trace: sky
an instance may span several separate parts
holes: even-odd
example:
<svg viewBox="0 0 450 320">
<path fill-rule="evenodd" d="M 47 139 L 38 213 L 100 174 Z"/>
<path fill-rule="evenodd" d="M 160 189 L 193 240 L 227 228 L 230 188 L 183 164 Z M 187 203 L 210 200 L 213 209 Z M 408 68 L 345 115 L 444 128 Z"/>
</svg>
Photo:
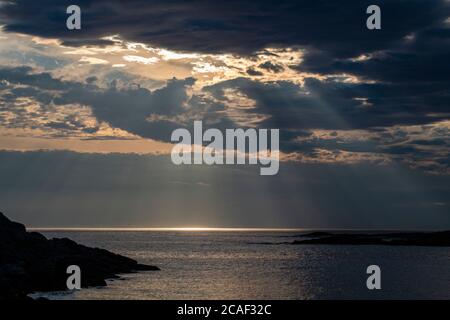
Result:
<svg viewBox="0 0 450 320">
<path fill-rule="evenodd" d="M 246 0 L 198 1 L 57 1 L 0 1 L 0 211 L 32 227 L 259 227 L 282 228 L 450 229 L 450 0 L 375 1 L 381 9 L 381 30 L 368 30 L 366 8 L 374 1 L 252 1 Z M 171 160 L 171 133 L 178 128 L 192 129 L 195 120 L 202 120 L 204 128 L 280 129 L 280 169 L 276 176 L 261 176 L 256 165 L 174 165 Z M 81 7 L 81 30 L 68 30 L 66 8 L 73 3 Z"/>
</svg>

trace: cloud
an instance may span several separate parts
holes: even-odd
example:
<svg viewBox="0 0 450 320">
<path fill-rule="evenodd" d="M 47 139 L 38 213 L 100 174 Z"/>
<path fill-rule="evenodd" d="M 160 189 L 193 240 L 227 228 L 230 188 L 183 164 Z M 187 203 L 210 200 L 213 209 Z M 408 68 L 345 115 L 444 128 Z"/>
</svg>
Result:
<svg viewBox="0 0 450 320">
<path fill-rule="evenodd" d="M 148 58 L 139 56 L 131 55 L 127 55 L 123 57 L 124 60 L 128 62 L 135 62 L 145 64 L 153 64 L 159 61 L 159 59 L 155 57 L 150 57 Z"/>
<path fill-rule="evenodd" d="M 283 66 L 282 66 L 278 64 L 273 63 L 269 61 L 266 62 L 261 64 L 260 63 L 259 67 L 273 72 L 276 73 L 280 72 L 284 70 Z"/>
<path fill-rule="evenodd" d="M 14 111 L 18 99 L 31 98 L 44 108 L 50 108 L 54 105 L 63 106 L 74 104 L 90 107 L 93 116 L 100 121 L 104 121 L 112 126 L 140 136 L 166 141 L 170 139 L 171 132 L 178 127 L 176 122 L 171 122 L 166 120 L 150 122 L 146 119 L 153 114 L 169 116 L 176 116 L 185 112 L 184 105 L 188 98 L 186 88 L 194 84 L 194 79 L 190 78 L 183 80 L 170 80 L 165 87 L 153 91 L 131 85 L 120 88 L 116 80 L 107 88 L 100 88 L 90 83 L 81 83 L 54 78 L 48 73 L 35 73 L 31 68 L 25 67 L 18 68 L 6 68 L 0 69 L 0 79 L 9 84 L 2 99 L 5 103 L 3 110 Z M 65 118 L 64 123 L 49 122 L 45 125 L 54 128 L 66 128 L 71 125 L 69 119 Z"/>
<path fill-rule="evenodd" d="M 306 56 L 304 62 L 298 66 L 298 70 L 313 72 L 317 72 L 323 74 L 338 74 L 345 73 L 355 75 L 365 80 L 389 83 L 425 83 L 423 84 L 450 82 L 450 67 L 447 61 L 450 54 L 450 25 L 442 21 L 436 21 L 437 25 L 424 30 L 416 31 L 412 39 L 401 39 L 397 44 L 379 51 L 372 52 L 366 56 L 353 59 L 340 59 L 323 52 L 309 52 Z M 446 13 L 450 16 L 450 12 Z"/>
<path fill-rule="evenodd" d="M 263 226 L 436 228 L 448 225 L 450 158 L 450 63 L 450 8 L 448 0 L 377 0 L 382 10 L 382 30 L 370 31 L 365 27 L 366 9 L 372 1 L 243 0 L 213 1 L 113 0 L 79 1 L 82 12 L 82 30 L 70 31 L 65 28 L 67 1 L 0 0 L 0 37 L 4 44 L 0 51 L 0 149 L 28 152 L 0 152 L 0 200 L 6 210 L 33 224 L 74 225 L 126 225 L 133 221 L 155 226 L 200 224 L 254 226 L 256 220 Z M 167 155 L 172 147 L 168 142 L 174 129 L 182 127 L 190 129 L 194 120 L 202 120 L 205 128 L 280 128 L 283 165 L 279 174 L 262 183 L 253 166 L 173 166 Z M 206 193 L 221 195 L 207 200 Z M 167 156 L 141 156 L 148 153 Z"/>
<path fill-rule="evenodd" d="M 96 58 L 92 57 L 87 57 L 83 56 L 79 61 L 79 62 L 86 63 L 94 65 L 96 65 L 101 64 L 99 65 L 109 64 L 109 62 L 103 59 Z"/>
<path fill-rule="evenodd" d="M 287 81 L 281 81 L 270 83 L 263 83 L 243 78 L 232 79 L 204 88 L 219 99 L 225 89 L 235 89 L 256 102 L 255 111 L 271 116 L 260 126 L 283 128 L 289 130 L 322 129 L 363 129 L 398 125 L 431 123 L 448 118 L 448 109 L 443 106 L 450 104 L 450 96 L 445 93 L 445 86 L 437 84 L 398 84 L 372 83 L 356 83 L 336 81 L 332 78 L 323 80 L 312 78 L 306 78 L 302 87 Z"/>
<path fill-rule="evenodd" d="M 311 158 L 326 162 L 333 158 L 342 161 L 409 161 L 411 166 L 433 166 L 432 172 L 448 174 L 448 163 L 442 160 L 449 154 L 447 110 L 442 109 L 443 102 L 434 97 L 435 87 L 391 85 L 379 83 L 348 83 L 307 78 L 302 87 L 286 81 L 263 83 L 243 78 L 220 82 L 190 94 L 196 79 L 190 78 L 182 80 L 172 79 L 162 88 L 151 91 L 147 89 L 115 81 L 105 88 L 96 87 L 94 80 L 81 83 L 54 78 L 47 73 L 37 73 L 29 68 L 0 68 L 0 77 L 5 85 L 2 101 L 2 124 L 11 127 L 43 126 L 45 130 L 53 130 L 52 136 L 88 135 L 92 138 L 104 138 L 100 133 L 101 123 L 106 123 L 111 128 L 106 131 L 123 137 L 135 135 L 161 141 L 169 141 L 174 129 L 182 127 L 191 129 L 194 120 L 203 120 L 205 129 L 211 127 L 222 129 L 239 127 L 278 128 L 281 133 L 280 148 L 285 153 L 301 154 L 297 156 L 287 156 L 286 160 L 307 161 Z M 416 95 L 412 106 L 411 95 Z M 70 106 L 86 106 L 85 109 Z"/>
<path fill-rule="evenodd" d="M 446 17 L 448 6 L 445 1 L 423 1 L 419 0 L 403 1 L 377 1 L 383 12 L 382 30 L 370 33 L 365 26 L 366 9 L 372 2 L 354 0 L 342 2 L 314 1 L 266 1 L 262 4 L 248 0 L 232 0 L 220 3 L 213 1 L 203 0 L 190 4 L 180 0 L 168 2 L 160 0 L 148 1 L 141 0 L 121 1 L 87 1 L 79 4 L 82 11 L 82 29 L 76 32 L 71 32 L 64 27 L 67 16 L 65 10 L 71 1 L 53 1 L 37 2 L 29 0 L 4 1 L 0 20 L 6 31 L 23 33 L 62 40 L 66 45 L 99 45 L 98 41 L 103 37 L 117 34 L 128 40 L 184 51 L 215 53 L 229 52 L 247 54 L 273 45 L 282 47 L 291 46 L 310 46 L 338 57 L 351 57 L 366 52 L 382 49 L 416 30 L 421 30 Z"/>
</svg>

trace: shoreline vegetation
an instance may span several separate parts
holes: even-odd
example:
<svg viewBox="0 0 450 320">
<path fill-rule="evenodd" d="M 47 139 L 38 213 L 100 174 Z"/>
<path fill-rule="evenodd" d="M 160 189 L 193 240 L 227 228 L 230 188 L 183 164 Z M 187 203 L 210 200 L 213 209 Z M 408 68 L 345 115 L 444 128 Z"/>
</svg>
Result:
<svg viewBox="0 0 450 320">
<path fill-rule="evenodd" d="M 440 231 L 436 232 L 413 232 L 371 233 L 364 234 L 362 233 L 343 233 L 321 232 L 315 232 L 299 235 L 303 239 L 295 240 L 290 244 L 299 245 L 324 244 L 331 245 L 379 245 L 402 246 L 432 246 L 445 247 L 450 246 L 450 231 Z"/>
<path fill-rule="evenodd" d="M 11 221 L 0 211 L 0 300 L 11 299 L 29 299 L 28 294 L 40 291 L 54 291 L 67 290 L 66 281 L 70 275 L 66 273 L 68 265 L 78 265 L 82 271 L 81 287 L 106 286 L 106 279 L 119 278 L 119 274 L 130 273 L 141 271 L 159 271 L 159 267 L 140 264 L 134 260 L 102 249 L 83 246 L 67 238 L 49 240 L 39 233 L 35 232 L 27 232 L 25 226 L 19 223 Z"/>
</svg>

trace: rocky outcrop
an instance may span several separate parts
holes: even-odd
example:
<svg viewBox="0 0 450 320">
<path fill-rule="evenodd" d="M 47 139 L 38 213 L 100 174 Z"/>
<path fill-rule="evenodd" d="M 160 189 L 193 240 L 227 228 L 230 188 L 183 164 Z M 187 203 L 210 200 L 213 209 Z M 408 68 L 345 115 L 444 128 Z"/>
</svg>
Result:
<svg viewBox="0 0 450 320">
<path fill-rule="evenodd" d="M 27 294 L 37 291 L 48 291 L 65 290 L 68 275 L 66 271 L 69 265 L 78 265 L 82 271 L 81 283 L 82 287 L 106 285 L 105 279 L 116 278 L 118 274 L 142 271 L 160 270 L 156 267 L 139 264 L 134 260 L 102 249 L 86 247 L 66 238 L 49 240 L 39 233 L 35 232 L 27 232 L 24 225 L 11 221 L 0 212 L 0 299 L 18 299 L 25 298 Z"/>
<path fill-rule="evenodd" d="M 412 232 L 390 233 L 365 234 L 355 233 L 339 233 L 317 232 L 301 235 L 302 239 L 293 241 L 293 244 L 311 244 L 362 245 L 394 245 L 417 246 L 450 246 L 450 231 L 442 231 L 440 232 Z"/>
</svg>

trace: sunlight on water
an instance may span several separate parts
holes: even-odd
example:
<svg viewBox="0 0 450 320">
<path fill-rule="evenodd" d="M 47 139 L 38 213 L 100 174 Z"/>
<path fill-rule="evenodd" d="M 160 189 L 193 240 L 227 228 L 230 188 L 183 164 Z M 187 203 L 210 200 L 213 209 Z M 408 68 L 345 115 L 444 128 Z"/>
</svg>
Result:
<svg viewBox="0 0 450 320">
<path fill-rule="evenodd" d="M 121 227 L 117 228 L 111 227 L 113 228 L 27 228 L 28 231 L 47 232 L 70 231 L 81 231 L 102 232 L 100 231 L 110 232 L 114 231 L 121 232 L 125 231 L 138 232 L 161 231 L 198 232 L 292 232 L 296 231 L 301 232 L 307 231 L 309 229 L 295 228 L 226 228 L 204 227 L 173 227 L 151 228 L 140 228 L 136 227 L 126 228 Z"/>
<path fill-rule="evenodd" d="M 129 231 L 125 232 L 111 231 L 56 231 L 43 233 L 47 237 L 67 237 L 85 245 L 103 248 L 135 259 L 139 262 L 160 267 L 161 271 L 122 275 L 122 280 L 110 280 L 107 287 L 82 289 L 73 293 L 61 292 L 44 295 L 51 299 L 377 299 L 381 298 L 396 299 L 450 299 L 450 248 L 440 247 L 309 245 L 292 245 L 291 243 L 302 232 L 296 231 L 276 231 L 260 232 L 240 230 L 177 229 L 141 232 Z M 372 264 L 378 264 L 382 270 L 382 290 L 377 292 L 366 290 L 366 267 Z"/>
</svg>

